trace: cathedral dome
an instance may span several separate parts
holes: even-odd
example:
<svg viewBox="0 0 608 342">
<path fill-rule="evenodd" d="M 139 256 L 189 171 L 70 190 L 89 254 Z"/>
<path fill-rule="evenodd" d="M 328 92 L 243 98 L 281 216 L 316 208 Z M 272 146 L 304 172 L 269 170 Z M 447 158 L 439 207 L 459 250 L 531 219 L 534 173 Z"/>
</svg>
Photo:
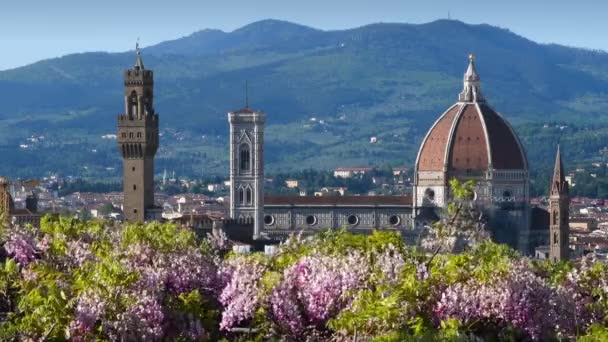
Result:
<svg viewBox="0 0 608 342">
<path fill-rule="evenodd" d="M 464 77 L 464 88 L 457 103 L 451 106 L 433 125 L 424 139 L 418 154 L 417 163 L 417 171 L 452 171 L 519 170 L 527 170 L 527 161 L 524 151 L 518 138 L 508 123 L 485 102 L 480 90 L 480 79 L 475 68 L 474 57 L 471 55 L 469 65 Z"/>
</svg>

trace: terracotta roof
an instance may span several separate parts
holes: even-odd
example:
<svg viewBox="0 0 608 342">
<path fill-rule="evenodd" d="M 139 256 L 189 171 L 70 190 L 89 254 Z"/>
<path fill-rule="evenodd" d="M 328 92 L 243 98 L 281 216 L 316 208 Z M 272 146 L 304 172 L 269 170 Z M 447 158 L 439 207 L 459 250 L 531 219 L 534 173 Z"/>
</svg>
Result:
<svg viewBox="0 0 608 342">
<path fill-rule="evenodd" d="M 423 142 L 418 159 L 418 170 L 442 171 L 445 163 L 445 152 L 448 142 L 448 138 L 454 120 L 460 109 L 460 106 L 454 105 L 439 118 L 428 133 L 427 136 Z"/>
<path fill-rule="evenodd" d="M 470 170 L 468 169 L 482 170 L 489 169 L 488 157 L 487 142 L 483 126 L 483 119 L 480 114 L 475 105 L 465 105 L 455 125 L 451 146 L 451 150 L 449 154 L 449 168 L 455 170 Z"/>
<path fill-rule="evenodd" d="M 527 160 L 520 142 L 507 122 L 487 104 L 481 93 L 480 86 L 480 79 L 475 69 L 474 62 L 474 56 L 470 55 L 468 68 L 464 78 L 464 88 L 457 103 L 451 107 L 436 121 L 427 134 L 420 148 L 416 165 L 417 171 L 424 171 L 475 170 L 484 171 L 491 167 L 496 170 L 522 170 L 527 169 Z"/>
<path fill-rule="evenodd" d="M 525 154 L 521 147 L 517 138 L 506 121 L 502 117 L 486 104 L 479 104 L 483 113 L 487 131 L 490 139 L 490 143 L 492 158 L 492 164 L 495 169 L 522 169 L 527 168 L 527 164 Z"/>
<path fill-rule="evenodd" d="M 266 196 L 264 200 L 266 205 L 282 205 L 305 206 L 408 206 L 412 205 L 412 198 L 409 196 Z"/>
<path fill-rule="evenodd" d="M 441 116 L 430 130 L 422 144 L 418 158 L 418 171 L 443 171 L 445 166 L 450 170 L 487 170 L 491 163 L 493 169 L 502 170 L 518 170 L 527 168 L 526 157 L 516 136 L 503 118 L 488 106 L 482 103 L 457 103 Z"/>
</svg>

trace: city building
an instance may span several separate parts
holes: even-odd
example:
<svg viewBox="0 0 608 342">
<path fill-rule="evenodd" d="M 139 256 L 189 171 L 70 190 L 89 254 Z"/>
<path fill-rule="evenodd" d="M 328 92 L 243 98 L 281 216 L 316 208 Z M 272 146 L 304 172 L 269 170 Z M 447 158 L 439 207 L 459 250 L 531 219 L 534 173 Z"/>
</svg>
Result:
<svg viewBox="0 0 608 342">
<path fill-rule="evenodd" d="M 356 175 L 364 175 L 374 170 L 371 168 L 338 168 L 334 170 L 334 177 L 344 178 L 348 178 L 352 177 Z"/>
<path fill-rule="evenodd" d="M 414 217 L 424 209 L 437 208 L 444 208 L 450 199 L 449 181 L 456 178 L 461 181 L 474 180 L 476 184 L 475 195 L 475 204 L 484 213 L 492 230 L 492 236 L 495 241 L 508 244 L 526 253 L 532 253 L 534 246 L 529 246 L 530 234 L 529 176 L 527 159 L 523 148 L 517 136 L 506 120 L 488 104 L 481 92 L 480 78 L 475 67 L 475 59 L 471 54 L 469 64 L 464 76 L 464 86 L 457 102 L 446 110 L 433 125 L 422 142 L 416 161 L 413 193 Z"/>
<path fill-rule="evenodd" d="M 154 157 L 157 151 L 159 142 L 159 115 L 155 112 L 153 103 L 154 95 L 154 82 L 152 70 L 145 69 L 138 46 L 136 52 L 136 63 L 133 69 L 129 69 L 124 72 L 124 90 L 125 112 L 118 116 L 118 132 L 117 137 L 118 145 L 123 161 L 123 187 L 124 199 L 122 208 L 126 221 L 133 222 L 142 222 L 159 218 L 162 211 L 154 206 Z"/>
<path fill-rule="evenodd" d="M 449 181 L 454 178 L 462 181 L 475 180 L 474 203 L 488 221 L 494 241 L 508 244 L 526 254 L 533 254 L 536 247 L 547 244 L 549 236 L 549 211 L 530 206 L 528 161 L 524 150 L 517 136 L 505 119 L 487 103 L 481 92 L 480 78 L 476 70 L 474 57 L 471 56 L 464 77 L 464 86 L 457 102 L 438 118 L 421 143 L 415 166 L 413 195 L 395 196 L 264 196 L 263 188 L 252 184 L 255 174 L 263 174 L 263 146 L 253 147 L 252 143 L 263 141 L 263 136 L 255 136 L 255 141 L 248 132 L 256 127 L 254 118 L 238 125 L 241 114 L 253 115 L 254 111 L 248 110 L 229 114 L 231 138 L 230 150 L 231 168 L 231 219 L 253 218 L 256 238 L 280 239 L 296 231 L 307 233 L 329 228 L 345 228 L 351 231 L 365 233 L 375 229 L 398 230 L 406 240 L 412 240 L 426 224 L 438 219 L 451 198 Z M 334 171 L 334 176 L 346 178 L 371 172 L 372 168 L 339 168 Z M 254 202 L 247 189 L 256 193 Z M 255 160 L 255 169 L 250 165 Z"/>
<path fill-rule="evenodd" d="M 335 229 L 346 228 L 350 231 L 358 233 L 369 233 L 375 229 L 385 229 L 405 232 L 411 230 L 411 196 L 266 196 L 264 210 L 264 234 L 275 238 L 286 237 L 293 232 L 302 231 L 309 233 L 327 229 Z"/>
<path fill-rule="evenodd" d="M 411 197 L 395 196 L 326 196 L 321 192 L 316 196 L 265 196 L 263 184 L 264 167 L 263 148 L 263 137 L 265 118 L 264 114 L 247 107 L 239 111 L 228 113 L 230 128 L 230 175 L 231 179 L 230 202 L 230 219 L 241 220 L 253 219 L 254 237 L 264 239 L 280 239 L 302 230 L 306 233 L 313 233 L 322 229 L 346 227 L 352 231 L 365 232 L 380 228 L 407 230 L 411 227 Z M 335 169 L 340 177 L 349 177 L 370 172 L 370 168 Z M 336 195 L 344 194 L 344 188 L 341 193 L 336 190 Z"/>
<path fill-rule="evenodd" d="M 22 226 L 30 224 L 34 226 L 39 226 L 41 217 L 42 215 L 37 212 L 37 198 L 33 192 L 26 199 L 24 208 L 16 208 L 15 203 L 9 189 L 9 180 L 4 177 L 0 177 L 0 212 L 4 215 L 3 219 L 7 222 Z"/>
<path fill-rule="evenodd" d="M 298 188 L 299 184 L 299 182 L 298 180 L 288 179 L 290 180 L 286 180 L 285 183 L 287 188 Z"/>
</svg>

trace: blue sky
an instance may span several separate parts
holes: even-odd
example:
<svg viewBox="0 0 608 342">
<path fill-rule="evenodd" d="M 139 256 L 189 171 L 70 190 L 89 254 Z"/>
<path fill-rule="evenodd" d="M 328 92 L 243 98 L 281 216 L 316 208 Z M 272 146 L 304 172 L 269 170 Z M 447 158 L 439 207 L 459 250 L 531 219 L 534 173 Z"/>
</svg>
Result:
<svg viewBox="0 0 608 342">
<path fill-rule="evenodd" d="M 608 0 L 510 0 L 506 1 L 478 0 L 457 1 L 451 0 L 268 0 L 95 0 L 6 0 L 0 7 L 0 70 L 16 67 L 44 59 L 77 52 L 94 51 L 124 51 L 132 48 L 137 37 L 141 37 L 141 42 L 144 46 L 183 36 L 204 28 L 216 28 L 229 31 L 257 20 L 271 18 L 291 21 L 323 29 L 349 28 L 375 22 L 394 22 L 423 23 L 446 17 L 450 11 L 452 18 L 471 23 L 486 23 L 502 27 L 539 42 L 553 42 L 573 46 L 608 50 L 608 40 L 604 37 L 608 29 Z"/>
</svg>

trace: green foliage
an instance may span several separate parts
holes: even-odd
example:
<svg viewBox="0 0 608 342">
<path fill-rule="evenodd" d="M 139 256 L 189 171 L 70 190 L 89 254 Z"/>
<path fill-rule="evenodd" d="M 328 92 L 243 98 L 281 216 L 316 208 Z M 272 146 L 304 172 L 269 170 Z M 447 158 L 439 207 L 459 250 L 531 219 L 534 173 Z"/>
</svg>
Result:
<svg viewBox="0 0 608 342">
<path fill-rule="evenodd" d="M 97 221 L 83 222 L 70 218 L 44 217 L 40 230 L 30 229 L 23 231 L 45 242 L 47 247 L 39 247 L 37 260 L 26 265 L 8 257 L 0 267 L 0 305 L 9 315 L 0 325 L 0 340 L 64 340 L 74 337 L 67 334 L 78 330 L 72 327 L 83 297 L 95 305 L 100 297 L 104 304 L 102 312 L 95 316 L 84 340 L 113 340 L 117 337 L 103 334 L 102 323 L 121 324 L 128 310 L 138 306 L 140 297 L 149 291 L 158 290 L 162 313 L 173 319 L 160 322 L 174 329 L 168 340 L 190 341 L 190 322 L 199 322 L 210 340 L 228 339 L 247 341 L 283 340 L 287 339 L 276 320 L 273 304 L 299 311 L 288 320 L 307 319 L 297 313 L 310 303 L 305 300 L 324 302 L 327 293 L 340 293 L 340 305 L 326 311 L 329 315 L 307 327 L 303 333 L 323 338 L 352 339 L 356 336 L 367 341 L 466 341 L 472 334 L 487 340 L 516 341 L 529 338 L 522 329 L 495 316 L 488 318 L 481 312 L 475 321 L 457 320 L 452 314 L 441 316 L 438 312 L 450 306 L 440 306 L 449 288 L 472 285 L 474 290 L 463 295 L 466 299 L 477 294 L 474 289 L 499 284 L 498 290 L 512 291 L 516 309 L 522 302 L 515 292 L 523 285 L 538 286 L 557 303 L 570 300 L 567 288 L 594 299 L 582 301 L 581 308 L 598 315 L 581 341 L 602 341 L 607 335 L 605 322 L 597 319 L 608 312 L 608 298 L 605 287 L 608 268 L 606 264 L 586 261 L 581 264 L 532 262 L 507 246 L 485 241 L 459 254 L 429 253 L 405 245 L 401 236 L 393 232 L 376 231 L 369 235 L 357 235 L 344 230 L 327 230 L 308 238 L 294 237 L 281 246 L 278 255 L 270 256 L 259 253 L 244 255 L 214 253 L 209 242 L 202 241 L 191 231 L 169 224 L 159 224 L 112 226 Z M 141 280 L 154 281 L 156 273 L 144 273 L 163 258 L 185 250 L 202 251 L 223 267 L 212 266 L 204 272 L 195 265 L 194 270 L 231 278 L 241 271 L 246 282 L 233 283 L 227 297 L 235 298 L 232 314 L 238 314 L 241 306 L 250 311 L 237 322 L 254 330 L 241 336 L 218 328 L 229 305 L 218 300 L 224 281 L 223 277 L 213 278 L 213 289 L 184 287 L 179 291 L 171 290 L 168 282 L 152 287 Z M 307 292 L 299 292 L 298 286 L 285 286 L 281 292 L 274 292 L 286 279 L 315 279 Z M 346 270 L 342 284 L 356 283 L 343 292 L 323 292 L 336 283 L 335 269 Z M 453 184 L 465 200 L 475 184 Z M 521 269 L 529 276 L 512 284 L 503 281 Z M 336 262 L 332 272 L 311 272 L 314 268 Z M 465 302 L 456 309 L 476 310 L 483 305 Z M 193 259 L 175 259 L 174 267 Z M 331 276 L 309 278 L 312 273 Z M 521 311 L 524 316 L 530 314 L 526 306 Z M 134 284 L 147 285 L 134 291 Z M 589 326 L 581 323 L 581 333 Z M 243 288 L 250 292 L 242 298 Z M 548 338 L 560 338 L 553 332 Z M 567 311 L 561 319 L 570 317 Z M 545 297 L 533 299 L 543 302 Z"/>
<path fill-rule="evenodd" d="M 577 342 L 601 342 L 608 341 L 608 327 L 600 324 L 593 324 L 589 329 L 586 335 L 579 338 Z"/>
<path fill-rule="evenodd" d="M 72 308 L 68 298 L 71 298 L 71 293 L 65 293 L 64 287 L 59 284 L 66 280 L 61 273 L 50 273 L 46 274 L 41 274 L 39 279 L 35 282 L 29 282 L 22 290 L 25 294 L 21 297 L 18 305 L 18 309 L 21 315 L 16 322 L 17 329 L 30 335 L 35 336 L 48 336 L 53 339 L 61 339 L 64 335 L 67 326 L 71 319 Z"/>
<path fill-rule="evenodd" d="M 4 312 L 10 312 L 14 310 L 16 297 L 19 287 L 19 277 L 20 275 L 18 266 L 14 259 L 7 258 L 0 266 L 0 304 L 1 302 L 0 310 Z"/>
<path fill-rule="evenodd" d="M 473 199 L 475 192 L 476 185 L 476 181 L 472 180 L 468 180 L 463 183 L 458 181 L 456 178 L 450 179 L 450 189 L 451 193 L 454 197 L 455 200 L 469 200 Z"/>
<path fill-rule="evenodd" d="M 134 224 L 126 225 L 124 233 L 123 247 L 133 244 L 140 243 L 144 243 L 148 244 L 153 248 L 160 251 L 166 252 L 183 249 L 187 247 L 196 245 L 196 235 L 190 230 L 185 229 L 173 224 L 163 224 L 154 222 L 146 225 L 144 230 L 142 224 Z"/>
<path fill-rule="evenodd" d="M 566 280 L 568 275 L 574 268 L 572 262 L 563 260 L 558 262 L 553 262 L 547 259 L 545 260 L 534 260 L 533 264 L 539 274 L 545 278 L 549 279 L 551 283 L 556 285 L 561 283 Z"/>
<path fill-rule="evenodd" d="M 349 233 L 345 228 L 340 230 L 326 230 L 320 233 L 317 239 L 313 243 L 313 247 L 324 253 L 331 254 L 344 254 L 353 250 L 358 250 L 366 252 L 373 251 L 381 251 L 390 246 L 396 247 L 400 249 L 404 248 L 403 240 L 399 234 L 395 232 L 381 231 L 374 231 L 370 236 Z"/>
<path fill-rule="evenodd" d="M 447 285 L 463 281 L 474 278 L 483 283 L 492 281 L 509 271 L 512 261 L 519 256 L 517 252 L 507 246 L 488 241 L 480 244 L 468 253 L 441 255 L 434 259 L 431 265 L 431 271 L 432 277 L 438 277 L 437 281 Z"/>
</svg>

